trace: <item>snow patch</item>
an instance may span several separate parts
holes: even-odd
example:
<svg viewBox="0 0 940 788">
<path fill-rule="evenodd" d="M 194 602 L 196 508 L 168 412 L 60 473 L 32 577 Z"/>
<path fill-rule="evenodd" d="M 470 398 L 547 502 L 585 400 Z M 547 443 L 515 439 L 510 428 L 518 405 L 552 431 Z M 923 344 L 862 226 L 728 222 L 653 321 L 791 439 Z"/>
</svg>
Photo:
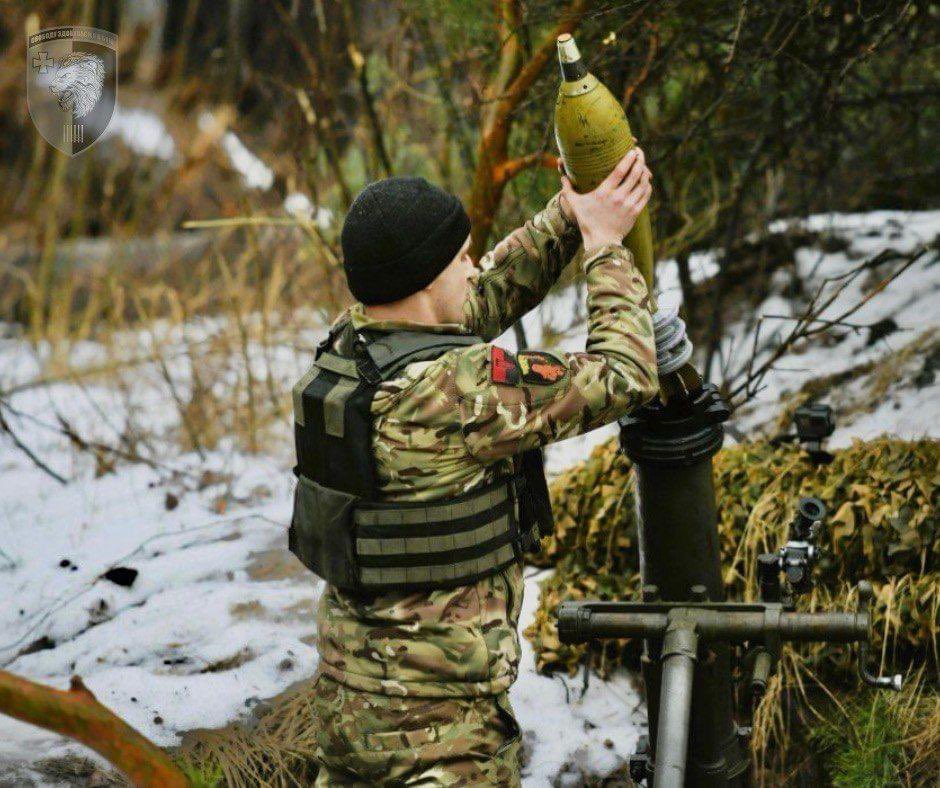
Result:
<svg viewBox="0 0 940 788">
<path fill-rule="evenodd" d="M 94 381 L 38 383 L 48 354 L 10 333 L 0 340 L 0 387 L 9 406 L 23 415 L 5 413 L 19 437 L 72 481 L 63 487 L 33 465 L 5 436 L 0 439 L 0 597 L 12 603 L 0 607 L 0 666 L 58 688 L 79 672 L 102 702 L 159 744 L 176 744 L 181 733 L 195 727 L 217 727 L 244 716 L 255 704 L 314 674 L 316 664 L 314 610 L 322 587 L 285 552 L 292 488 L 289 456 L 247 456 L 225 441 L 202 457 L 170 449 L 178 418 L 155 366 L 135 365 L 121 390 Z M 605 683 L 593 676 L 582 698 L 580 677 L 537 675 L 531 644 L 522 637 L 519 677 L 510 693 L 528 754 L 523 783 L 528 788 L 580 784 L 586 775 L 599 779 L 626 765 L 646 716 L 631 677 L 621 672 Z M 925 258 L 852 318 L 861 323 L 893 318 L 899 331 L 870 344 L 867 330 L 789 354 L 768 379 L 768 388 L 738 423 L 744 429 L 759 428 L 776 414 L 782 394 L 817 376 L 888 356 L 909 339 L 940 323 L 940 266 Z M 810 247 L 798 251 L 796 265 L 812 281 L 837 274 L 886 247 L 908 250 L 937 236 L 940 211 L 919 213 L 831 214 L 802 220 L 809 229 L 837 230 L 849 240 L 849 249 L 834 254 Z M 72 368 L 142 357 L 161 347 L 181 398 L 188 398 L 192 381 L 184 347 L 210 341 L 226 328 L 219 318 L 201 318 L 183 326 L 159 322 L 130 337 L 119 354 L 90 342 L 77 343 L 69 352 Z M 833 444 L 890 431 L 909 437 L 940 434 L 940 403 L 934 383 L 893 388 L 882 404 L 841 424 Z M 95 478 L 93 461 L 51 428 L 63 417 L 82 435 L 112 443 L 131 417 L 151 431 L 166 465 L 119 464 L 115 472 Z M 523 319 L 530 345 L 582 351 L 586 337 L 583 283 L 560 289 Z M 0 762 L 8 775 L 33 760 L 85 749 L 54 735 L 0 716 Z M 310 362 L 297 343 L 262 348 L 251 345 L 246 355 L 253 372 L 285 392 Z M 554 473 L 584 458 L 596 444 L 617 431 L 613 426 L 548 447 L 548 469 Z M 760 313 L 794 314 L 801 306 L 786 294 L 787 276 L 778 276 Z M 538 582 L 549 575 L 527 570 L 520 630 L 532 622 L 539 598 Z M 743 321 L 730 327 L 726 358 L 748 346 L 755 326 Z M 237 386 L 245 371 L 239 354 L 216 383 L 221 387 Z M 130 585 L 120 585 L 104 575 L 116 565 L 138 571 Z M 284 208 L 318 215 L 302 194 Z M 302 341 L 312 348 L 324 329 L 311 318 L 312 327 Z M 709 255 L 702 255 L 696 276 L 714 276 Z M 207 470 L 216 478 L 198 486 L 182 482 Z M 505 347 L 515 348 L 512 332 L 499 339 Z M 663 298 L 676 298 L 676 287 L 667 287 Z M 667 265 L 660 287 L 672 276 Z"/>
<path fill-rule="evenodd" d="M 227 155 L 232 166 L 242 177 L 245 185 L 251 188 L 265 190 L 270 189 L 274 183 L 274 172 L 264 162 L 248 149 L 235 132 L 229 130 L 222 134 L 220 141 L 223 150 Z M 211 131 L 217 122 L 213 115 L 208 112 L 203 112 L 198 119 L 198 128 L 203 131 Z"/>
<path fill-rule="evenodd" d="M 81 434 L 108 442 L 131 406 L 153 433 L 174 429 L 176 417 L 154 371 L 142 366 L 129 379 L 134 390 L 132 405 L 104 385 L 57 383 L 12 393 L 8 403 L 23 415 L 9 417 L 19 436 L 73 481 L 63 487 L 44 474 L 6 440 L 0 440 L 0 594 L 17 602 L 0 609 L 0 665 L 18 674 L 61 689 L 78 673 L 101 701 L 161 746 L 178 744 L 182 733 L 193 728 L 220 727 L 247 715 L 256 704 L 313 675 L 317 666 L 315 612 L 321 586 L 285 552 L 292 488 L 288 457 L 247 456 L 222 446 L 205 457 L 168 452 L 173 468 L 150 468 L 141 464 L 119 464 L 115 472 L 95 478 L 87 455 L 76 454 L 66 439 L 47 427 L 61 415 Z M 522 663 L 511 695 L 529 757 L 524 786 L 550 787 L 560 771 L 573 781 L 583 774 L 601 777 L 623 766 L 634 746 L 644 714 L 640 700 L 626 673 L 605 684 L 595 678 L 582 698 L 580 679 L 537 675 L 531 644 L 521 637 Z M 26 775 L 33 760 L 73 753 L 96 757 L 74 742 L 0 716 L 0 773 Z M 185 399 L 189 382 L 173 348 L 212 338 L 225 328 L 218 319 L 201 319 L 185 326 L 157 323 L 140 336 L 123 336 L 127 358 L 158 345 L 166 351 L 170 371 Z M 0 360 L 22 386 L 42 370 L 45 351 L 31 352 L 20 339 L 0 340 Z M 272 361 L 279 387 L 301 373 L 309 357 L 298 351 Z M 539 601 L 538 581 L 549 575 L 528 570 L 520 629 L 531 624 Z M 101 364 L 106 354 L 92 342 L 72 347 L 72 366 Z M 137 570 L 130 585 L 121 586 L 104 575 L 115 566 Z M 213 476 L 202 489 L 188 489 L 179 479 L 208 470 Z M 220 514 L 219 496 L 231 502 Z"/>
<path fill-rule="evenodd" d="M 719 268 L 716 252 L 710 250 L 706 252 L 693 252 L 689 258 L 689 266 L 690 276 L 693 284 L 698 284 L 717 275 Z M 657 262 L 655 271 L 656 279 L 657 294 L 677 293 L 681 300 L 681 288 L 677 261 L 673 257 L 665 260 Z"/>
<path fill-rule="evenodd" d="M 761 392 L 734 416 L 735 427 L 754 438 L 769 429 L 787 396 L 811 380 L 889 357 L 923 332 L 940 327 L 940 267 L 935 250 L 930 252 L 850 318 L 852 322 L 867 325 L 891 318 L 899 326 L 896 332 L 869 345 L 869 330 L 848 331 L 840 342 L 817 342 L 808 347 L 796 347 L 783 356 L 764 380 Z M 814 246 L 799 248 L 795 252 L 796 273 L 805 280 L 807 292 L 812 294 L 825 277 L 839 277 L 864 260 L 890 248 L 905 254 L 922 245 L 928 246 L 940 233 L 940 211 L 877 211 L 861 214 L 828 213 L 772 222 L 767 229 L 772 232 L 801 229 L 845 238 L 847 249 L 829 254 Z M 836 413 L 838 429 L 831 442 L 834 447 L 847 445 L 855 437 L 867 439 L 886 433 L 909 439 L 940 436 L 940 401 L 935 382 L 917 390 L 909 385 L 891 388 L 885 402 L 869 413 Z M 579 281 L 555 290 L 522 320 L 529 346 L 567 352 L 584 351 L 587 336 L 584 282 Z M 720 362 L 726 373 L 745 368 L 753 346 L 758 317 L 771 315 L 796 316 L 804 307 L 803 301 L 789 294 L 790 272 L 781 268 L 772 276 L 770 293 L 752 315 L 729 326 L 721 346 Z M 597 444 L 616 434 L 614 425 L 546 447 L 546 468 L 553 475 L 585 459 Z M 682 303 L 676 261 L 669 259 L 657 264 L 657 298 L 661 306 Z M 760 328 L 761 361 L 782 338 L 792 322 L 767 318 Z M 712 250 L 691 255 L 690 266 L 693 282 L 703 282 L 717 273 L 717 257 Z M 834 316 L 863 297 L 864 275 L 829 307 L 823 317 Z M 513 351 L 518 348 L 513 330 L 497 338 L 497 343 Z M 696 363 L 704 361 L 699 351 Z"/>
<path fill-rule="evenodd" d="M 583 696 L 581 676 L 570 678 L 566 675 L 544 676 L 536 673 L 534 652 L 528 640 L 523 637 L 519 676 L 510 691 L 512 707 L 523 731 L 523 744 L 527 757 L 521 780 L 526 788 L 551 788 L 557 785 L 582 785 L 586 777 L 603 778 L 626 765 L 646 721 L 645 708 L 629 674 L 620 671 L 604 682 L 593 675 Z M 553 570 L 537 571 L 527 568 L 523 606 L 520 618 L 520 632 L 530 625 L 538 607 L 540 592 L 539 583 L 551 576 Z"/>
<path fill-rule="evenodd" d="M 334 214 L 330 209 L 320 206 L 315 206 L 307 195 L 299 192 L 292 192 L 285 198 L 283 207 L 286 212 L 296 218 L 314 222 L 320 229 L 325 230 L 330 228 L 335 220 Z"/>
<path fill-rule="evenodd" d="M 765 360 L 793 326 L 793 319 L 804 312 L 807 297 L 822 288 L 833 294 L 846 275 L 864 261 L 889 248 L 906 255 L 921 247 L 927 249 L 920 259 L 847 319 L 854 327 L 836 327 L 812 341 L 795 346 L 779 360 L 761 382 L 762 390 L 735 415 L 736 426 L 747 434 L 769 432 L 782 404 L 805 383 L 866 365 L 889 362 L 897 352 L 926 332 L 940 330 L 940 269 L 937 252 L 929 246 L 940 232 L 940 211 L 911 212 L 879 211 L 868 214 L 826 214 L 770 225 L 779 231 L 785 226 L 835 234 L 846 240 L 847 249 L 830 253 L 813 246 L 796 250 L 796 273 L 804 283 L 805 297 L 787 295 L 788 277 L 782 270 L 771 281 L 771 292 L 753 314 L 726 329 L 720 352 L 720 376 L 739 380 L 746 367 L 757 337 L 755 367 Z M 909 439 L 940 435 L 940 402 L 935 383 L 915 390 L 912 372 L 904 386 L 893 387 L 873 413 L 836 413 L 838 430 L 833 445 L 847 445 L 853 437 L 871 438 L 886 433 Z M 819 316 L 820 320 L 833 319 L 862 300 L 890 271 L 889 267 L 860 275 Z M 883 322 L 893 328 L 885 337 L 874 339 L 870 327 Z M 845 399 L 838 389 L 828 399 Z"/>
<path fill-rule="evenodd" d="M 134 107 L 125 108 L 118 104 L 115 108 L 109 125 L 103 135 L 103 139 L 117 136 L 134 152 L 144 156 L 154 157 L 166 161 L 172 160 L 176 151 L 176 143 L 158 114 L 152 111 Z"/>
</svg>

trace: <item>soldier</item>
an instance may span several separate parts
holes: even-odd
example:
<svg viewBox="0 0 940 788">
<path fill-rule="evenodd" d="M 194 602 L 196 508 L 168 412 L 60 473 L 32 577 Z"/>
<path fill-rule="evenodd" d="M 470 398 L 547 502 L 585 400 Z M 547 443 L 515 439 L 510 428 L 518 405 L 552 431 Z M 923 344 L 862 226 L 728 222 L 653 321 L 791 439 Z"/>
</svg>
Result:
<svg viewBox="0 0 940 788">
<path fill-rule="evenodd" d="M 320 664 L 311 696 L 320 772 L 315 785 L 520 785 L 520 731 L 507 697 L 517 673 L 520 649 L 517 628 L 523 589 L 521 557 L 552 524 L 539 447 L 607 424 L 652 398 L 658 390 L 654 336 L 646 286 L 622 240 L 649 199 L 651 175 L 640 149 L 635 147 L 593 193 L 577 194 L 566 177 L 546 207 L 475 263 L 468 254 L 470 222 L 458 199 L 420 178 L 391 178 L 367 185 L 351 206 L 342 231 L 345 273 L 357 301 L 334 324 L 311 369 L 294 389 L 299 481 L 290 535 L 291 549 L 326 582 L 317 617 Z M 580 246 L 587 287 L 588 336 L 584 352 L 562 354 L 539 349 L 512 353 L 490 342 L 543 298 Z"/>
</svg>

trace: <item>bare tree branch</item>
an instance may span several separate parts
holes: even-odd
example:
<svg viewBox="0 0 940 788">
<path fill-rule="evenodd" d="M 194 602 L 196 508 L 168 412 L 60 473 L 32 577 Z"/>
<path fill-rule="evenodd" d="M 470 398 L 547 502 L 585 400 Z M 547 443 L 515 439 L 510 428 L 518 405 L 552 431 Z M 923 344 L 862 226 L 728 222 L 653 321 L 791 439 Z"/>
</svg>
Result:
<svg viewBox="0 0 940 788">
<path fill-rule="evenodd" d="M 507 182 L 523 171 L 532 167 L 539 166 L 554 170 L 558 167 L 559 157 L 545 152 L 535 152 L 518 158 L 506 160 L 494 167 L 493 178 L 495 183 L 503 183 Z"/>
<path fill-rule="evenodd" d="M 763 386 L 764 379 L 782 357 L 798 342 L 817 336 L 835 326 L 841 325 L 856 329 L 862 327 L 847 320 L 918 261 L 929 251 L 923 244 L 908 254 L 903 254 L 893 249 L 887 249 L 843 274 L 825 278 L 801 314 L 792 318 L 794 325 L 783 339 L 770 350 L 770 355 L 758 365 L 755 361 L 760 354 L 759 337 L 763 321 L 781 317 L 776 315 L 765 315 L 759 318 L 755 331 L 751 352 L 743 369 L 729 376 L 723 385 L 727 392 L 726 397 L 735 409 L 753 399 Z M 902 261 L 902 264 L 856 302 L 832 318 L 822 318 L 824 314 L 860 275 L 885 263 Z M 826 293 L 827 287 L 838 282 L 837 286 Z"/>
<path fill-rule="evenodd" d="M 0 430 L 8 435 L 15 446 L 29 458 L 37 467 L 63 486 L 67 484 L 67 480 L 62 476 L 53 470 L 34 453 L 16 434 L 10 426 L 3 413 L 2 406 L 5 404 L 0 399 Z"/>
</svg>

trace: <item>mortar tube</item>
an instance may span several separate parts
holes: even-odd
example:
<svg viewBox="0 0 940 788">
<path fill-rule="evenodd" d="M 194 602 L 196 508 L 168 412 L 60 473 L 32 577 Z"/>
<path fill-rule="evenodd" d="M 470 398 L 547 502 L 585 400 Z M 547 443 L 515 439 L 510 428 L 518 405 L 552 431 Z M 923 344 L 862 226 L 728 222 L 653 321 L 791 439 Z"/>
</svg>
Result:
<svg viewBox="0 0 940 788">
<path fill-rule="evenodd" d="M 681 411 L 656 405 L 649 406 L 621 421 L 621 445 L 636 467 L 641 583 L 657 585 L 661 599 L 668 601 L 689 601 L 693 585 L 704 585 L 709 601 L 724 601 L 720 563 L 716 508 L 712 472 L 712 457 L 724 442 L 721 422 L 729 413 L 713 386 L 705 386 L 700 396 Z M 735 722 L 730 650 L 728 643 L 711 643 L 695 667 L 686 778 L 688 786 L 715 788 L 747 785 L 748 758 L 741 747 Z M 654 763 L 658 762 L 658 730 L 649 728 Z M 661 724 L 662 709 L 651 713 Z M 648 703 L 659 702 L 650 696 L 647 686 Z"/>
</svg>

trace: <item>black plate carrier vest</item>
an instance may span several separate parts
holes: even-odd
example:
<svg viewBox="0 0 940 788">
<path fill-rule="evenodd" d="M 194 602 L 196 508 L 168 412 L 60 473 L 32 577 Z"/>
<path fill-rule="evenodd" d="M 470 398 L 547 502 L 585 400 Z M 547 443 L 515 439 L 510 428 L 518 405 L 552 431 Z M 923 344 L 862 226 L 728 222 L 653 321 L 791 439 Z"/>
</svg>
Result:
<svg viewBox="0 0 940 788">
<path fill-rule="evenodd" d="M 538 551 L 540 534 L 552 533 L 553 521 L 540 448 L 513 457 L 514 472 L 457 497 L 420 503 L 383 503 L 377 486 L 372 444 L 372 399 L 381 382 L 399 376 L 409 363 L 436 359 L 451 349 L 483 342 L 476 336 L 399 331 L 391 333 L 353 329 L 348 320 L 337 325 L 318 348 L 314 364 L 293 389 L 298 480 L 289 535 L 289 549 L 314 573 L 348 593 L 430 590 L 472 583 L 520 559 L 525 551 Z"/>
</svg>

